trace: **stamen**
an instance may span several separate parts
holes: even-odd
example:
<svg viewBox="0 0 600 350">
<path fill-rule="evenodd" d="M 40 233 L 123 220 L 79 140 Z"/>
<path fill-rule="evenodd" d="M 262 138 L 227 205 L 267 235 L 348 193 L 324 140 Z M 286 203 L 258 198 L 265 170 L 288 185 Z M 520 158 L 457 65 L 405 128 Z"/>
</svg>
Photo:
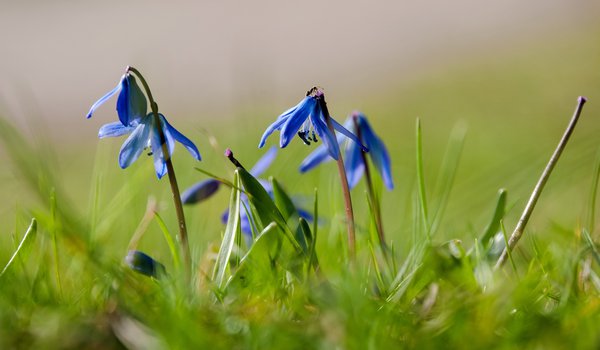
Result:
<svg viewBox="0 0 600 350">
<path fill-rule="evenodd" d="M 310 135 L 309 138 L 306 137 L 307 133 L 308 132 L 302 131 L 298 131 L 298 135 L 306 145 L 310 145 Z"/>
</svg>

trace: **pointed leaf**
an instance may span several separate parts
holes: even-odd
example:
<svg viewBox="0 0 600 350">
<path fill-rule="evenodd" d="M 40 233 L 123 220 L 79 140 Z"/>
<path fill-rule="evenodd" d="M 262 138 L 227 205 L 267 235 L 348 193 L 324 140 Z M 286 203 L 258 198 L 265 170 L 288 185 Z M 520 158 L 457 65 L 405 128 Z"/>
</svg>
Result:
<svg viewBox="0 0 600 350">
<path fill-rule="evenodd" d="M 232 192 L 230 197 L 229 214 L 224 236 L 217 257 L 213 274 L 213 279 L 218 287 L 223 288 L 225 280 L 225 275 L 234 245 L 234 244 L 241 234 L 240 227 L 240 199 L 241 195 L 240 184 L 240 178 L 239 173 L 237 170 L 234 176 Z"/>
</svg>

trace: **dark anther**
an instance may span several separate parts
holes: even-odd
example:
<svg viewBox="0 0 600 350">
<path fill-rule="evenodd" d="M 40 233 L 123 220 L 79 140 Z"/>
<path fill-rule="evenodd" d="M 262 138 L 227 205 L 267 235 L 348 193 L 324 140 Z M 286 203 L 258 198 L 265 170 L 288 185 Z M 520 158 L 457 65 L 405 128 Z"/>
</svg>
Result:
<svg viewBox="0 0 600 350">
<path fill-rule="evenodd" d="M 298 131 L 298 135 L 306 145 L 310 145 L 310 135 L 307 139 L 307 135 L 308 133 L 304 131 Z"/>
</svg>

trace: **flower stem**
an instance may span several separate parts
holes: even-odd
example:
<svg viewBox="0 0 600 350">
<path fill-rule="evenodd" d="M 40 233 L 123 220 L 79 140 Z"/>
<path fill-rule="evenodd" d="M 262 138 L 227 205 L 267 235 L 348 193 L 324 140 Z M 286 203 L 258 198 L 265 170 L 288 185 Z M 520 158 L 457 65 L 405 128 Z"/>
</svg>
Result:
<svg viewBox="0 0 600 350">
<path fill-rule="evenodd" d="M 381 213 L 381 209 L 379 200 L 376 196 L 375 193 L 371 174 L 365 151 L 361 149 L 361 155 L 362 159 L 365 169 L 365 176 L 367 184 L 367 192 L 372 205 L 372 208 L 378 236 L 381 248 L 384 256 L 387 256 L 387 251 L 388 249 L 385 238 Z M 356 114 L 352 117 L 355 128 L 357 138 L 362 142 L 362 138 L 361 131 L 358 124 L 358 118 Z"/>
<path fill-rule="evenodd" d="M 157 103 L 154 100 L 149 86 L 144 78 L 136 68 L 129 66 L 127 68 L 127 72 L 132 72 L 139 78 L 145 90 L 146 94 L 149 99 L 154 121 L 157 126 L 159 133 L 163 156 L 165 160 L 171 190 L 178 220 L 179 235 L 178 239 L 183 256 L 185 269 L 186 280 L 191 281 L 191 257 L 189 247 L 187 231 L 183 208 L 179 189 L 174 169 L 168 149 L 165 136 L 162 128 L 162 124 L 160 120 Z"/>
<path fill-rule="evenodd" d="M 508 258 L 510 253 L 514 248 L 523 234 L 525 228 L 536 204 L 551 173 L 567 143 L 575 127 L 581 113 L 583 106 L 587 100 L 584 96 L 578 97 L 578 103 L 574 113 L 558 145 L 545 168 L 533 191 L 521 216 L 515 228 L 508 241 L 508 243 L 497 262 L 494 269 L 500 268 Z"/>
<path fill-rule="evenodd" d="M 351 260 L 355 261 L 356 251 L 355 226 L 352 202 L 342 155 L 340 151 L 337 162 L 338 170 L 340 177 L 345 204 L 345 211 L 347 220 L 348 242 L 349 255 Z M 322 94 L 317 97 L 328 128 L 334 136 L 335 132 L 324 96 Z M 339 151 L 339 146 L 335 140 L 334 145 Z"/>
</svg>

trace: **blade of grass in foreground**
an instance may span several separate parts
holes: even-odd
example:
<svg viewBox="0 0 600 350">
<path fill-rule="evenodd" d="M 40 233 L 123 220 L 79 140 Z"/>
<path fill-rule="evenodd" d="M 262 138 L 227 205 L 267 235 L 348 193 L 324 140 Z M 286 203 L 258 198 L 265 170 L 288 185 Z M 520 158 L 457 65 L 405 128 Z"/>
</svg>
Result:
<svg viewBox="0 0 600 350">
<path fill-rule="evenodd" d="M 422 140 L 421 123 L 419 118 L 417 118 L 416 123 L 416 156 L 417 178 L 418 186 L 419 202 L 424 228 L 428 241 L 431 241 L 430 232 L 430 228 L 428 218 L 428 208 L 427 203 L 423 169 L 422 148 Z"/>
<path fill-rule="evenodd" d="M 222 243 L 218 253 L 213 274 L 213 279 L 220 290 L 225 285 L 225 274 L 229 261 L 237 236 L 241 234 L 240 227 L 240 199 L 241 195 L 239 169 L 235 173 L 233 183 L 234 184 L 230 198 L 229 215 Z"/>
<path fill-rule="evenodd" d="M 35 218 L 32 218 L 31 223 L 23 237 L 19 245 L 6 265 L 0 274 L 0 277 L 2 277 L 9 267 L 10 267 L 29 238 L 30 236 L 34 239 L 36 232 L 37 234 L 37 222 Z"/>
</svg>

